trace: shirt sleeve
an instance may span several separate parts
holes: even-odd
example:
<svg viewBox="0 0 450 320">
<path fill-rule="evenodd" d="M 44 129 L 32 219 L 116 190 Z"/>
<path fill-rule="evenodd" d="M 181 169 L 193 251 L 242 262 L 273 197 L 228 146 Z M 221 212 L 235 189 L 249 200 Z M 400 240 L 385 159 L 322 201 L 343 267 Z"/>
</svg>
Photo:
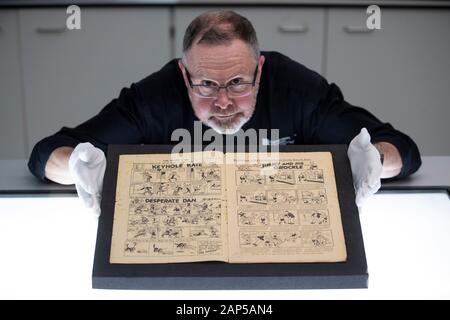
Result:
<svg viewBox="0 0 450 320">
<path fill-rule="evenodd" d="M 136 85 L 132 84 L 130 88 L 125 88 L 121 90 L 119 97 L 113 100 L 101 110 L 99 114 L 87 121 L 74 128 L 64 127 L 56 133 L 39 141 L 34 147 L 29 159 L 28 166 L 32 174 L 42 181 L 48 181 L 45 177 L 45 166 L 50 155 L 56 148 L 65 146 L 74 147 L 80 143 L 85 142 L 89 142 L 106 153 L 108 144 L 137 144 L 143 142 L 146 134 L 142 111 L 143 105 L 139 94 Z"/>
<path fill-rule="evenodd" d="M 395 178 L 401 178 L 409 175 L 417 171 L 421 165 L 420 153 L 416 144 L 410 137 L 396 129 L 389 123 L 383 123 L 367 110 L 350 104 L 344 100 L 341 90 L 334 83 L 328 84 L 326 80 L 322 78 L 317 86 L 314 94 L 319 100 L 307 102 L 313 104 L 305 109 L 309 110 L 311 139 L 313 144 L 349 144 L 352 139 L 358 134 L 363 127 L 367 128 L 370 135 L 372 143 L 381 142 L 388 142 L 394 145 L 398 150 L 404 163 L 400 173 Z"/>
</svg>

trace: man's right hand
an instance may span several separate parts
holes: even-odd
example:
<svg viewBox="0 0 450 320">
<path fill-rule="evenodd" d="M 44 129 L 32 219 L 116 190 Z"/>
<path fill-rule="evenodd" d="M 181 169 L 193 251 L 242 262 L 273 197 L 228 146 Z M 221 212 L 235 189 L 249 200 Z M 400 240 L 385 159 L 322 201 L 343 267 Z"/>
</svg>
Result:
<svg viewBox="0 0 450 320">
<path fill-rule="evenodd" d="M 365 200 L 378 191 L 381 185 L 381 178 L 383 167 L 380 157 L 380 153 L 371 142 L 371 138 L 366 128 L 362 128 L 361 132 L 350 142 L 348 149 L 348 156 L 350 161 L 356 194 L 356 203 L 358 207 L 362 206 Z"/>
<path fill-rule="evenodd" d="M 81 199 L 86 207 L 92 210 L 95 214 L 100 215 L 100 205 L 104 174 L 106 167 L 106 159 L 103 151 L 95 147 L 89 143 L 81 143 L 74 149 L 69 159 L 69 171 L 74 181 L 79 198 Z"/>
</svg>

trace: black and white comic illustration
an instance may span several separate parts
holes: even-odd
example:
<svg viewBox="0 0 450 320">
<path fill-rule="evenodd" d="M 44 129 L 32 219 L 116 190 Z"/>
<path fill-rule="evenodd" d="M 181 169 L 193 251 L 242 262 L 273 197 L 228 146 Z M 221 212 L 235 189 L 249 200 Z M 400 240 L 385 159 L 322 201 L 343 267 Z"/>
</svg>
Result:
<svg viewBox="0 0 450 320">
<path fill-rule="evenodd" d="M 337 251 L 345 250 L 340 242 L 343 238 L 339 208 L 332 164 L 330 155 L 309 153 L 307 154 L 286 154 L 277 161 L 261 161 L 252 163 L 236 164 L 232 179 L 233 187 L 227 186 L 233 193 L 228 200 L 228 206 L 232 207 L 231 201 L 236 205 L 234 218 L 230 218 L 230 224 L 235 223 L 239 233 L 236 241 L 230 240 L 231 249 L 241 262 L 249 258 L 253 261 L 267 261 L 267 256 L 271 256 L 272 261 L 297 261 L 306 255 L 319 261 L 327 255 Z"/>
<path fill-rule="evenodd" d="M 113 244 L 117 248 L 116 255 L 120 256 L 119 261 L 163 261 L 176 262 L 181 259 L 189 259 L 196 256 L 220 256 L 224 255 L 223 239 L 226 235 L 223 219 L 224 204 L 221 167 L 213 163 L 174 162 L 167 159 L 158 162 L 151 158 L 138 157 L 127 162 L 129 174 L 125 175 L 126 183 L 122 184 L 122 195 L 125 200 L 126 205 L 115 208 L 122 213 L 121 218 L 126 228 L 121 234 Z"/>
</svg>

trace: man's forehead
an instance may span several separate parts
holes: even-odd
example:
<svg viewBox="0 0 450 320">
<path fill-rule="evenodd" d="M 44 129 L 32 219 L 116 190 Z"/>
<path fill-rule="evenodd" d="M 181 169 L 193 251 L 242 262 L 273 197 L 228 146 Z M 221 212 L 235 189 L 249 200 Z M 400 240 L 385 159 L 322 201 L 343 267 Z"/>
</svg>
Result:
<svg viewBox="0 0 450 320">
<path fill-rule="evenodd" d="M 254 69 L 255 60 L 251 50 L 249 48 L 245 43 L 239 40 L 234 40 L 230 45 L 213 45 L 197 44 L 192 47 L 186 55 L 186 57 L 190 72 L 191 72 L 198 76 L 202 76 L 219 75 L 224 77 L 231 76 L 234 74 L 248 74 L 253 67 Z"/>
<path fill-rule="evenodd" d="M 246 67 L 241 64 L 236 64 L 229 67 L 223 68 L 216 68 L 208 66 L 200 66 L 193 68 L 192 73 L 197 77 L 201 77 L 210 79 L 215 80 L 227 80 L 233 77 L 238 76 L 244 76 L 250 74 L 250 68 Z"/>
</svg>

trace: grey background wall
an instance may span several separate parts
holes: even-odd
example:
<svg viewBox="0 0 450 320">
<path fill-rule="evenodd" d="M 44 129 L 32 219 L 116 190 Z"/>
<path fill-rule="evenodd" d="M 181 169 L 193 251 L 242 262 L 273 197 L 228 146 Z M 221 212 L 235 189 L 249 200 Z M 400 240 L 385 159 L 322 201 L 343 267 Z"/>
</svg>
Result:
<svg viewBox="0 0 450 320">
<path fill-rule="evenodd" d="M 65 126 L 74 126 L 94 115 L 119 94 L 121 88 L 141 79 L 162 67 L 168 60 L 181 55 L 181 40 L 185 29 L 192 18 L 211 7 L 150 6 L 146 7 L 82 7 L 82 30 L 70 31 L 64 28 L 67 16 L 65 8 L 0 8 L 0 159 L 26 159 L 37 141 Z M 230 8 L 246 16 L 254 23 L 262 49 L 279 51 L 317 71 L 342 88 L 345 98 L 352 104 L 365 107 L 385 122 L 389 122 L 412 137 L 424 155 L 450 155 L 450 128 L 448 124 L 450 117 L 450 58 L 450 8 L 382 8 L 381 25 L 382 29 L 370 32 L 365 27 L 366 7 L 253 7 L 234 6 Z"/>
</svg>

